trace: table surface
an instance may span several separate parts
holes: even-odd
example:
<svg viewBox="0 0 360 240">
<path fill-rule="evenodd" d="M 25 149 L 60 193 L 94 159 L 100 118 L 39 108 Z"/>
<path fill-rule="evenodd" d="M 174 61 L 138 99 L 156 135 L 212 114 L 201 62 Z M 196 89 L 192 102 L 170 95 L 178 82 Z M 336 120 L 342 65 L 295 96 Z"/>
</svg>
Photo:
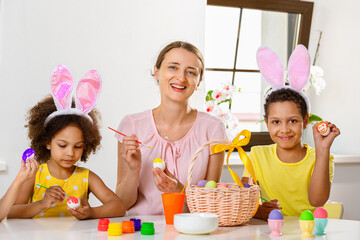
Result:
<svg viewBox="0 0 360 240">
<path fill-rule="evenodd" d="M 202 235 L 188 235 L 177 232 L 173 225 L 166 225 L 163 215 L 155 216 L 137 216 L 117 218 L 111 218 L 110 222 L 119 222 L 133 218 L 139 218 L 144 222 L 154 222 L 155 228 L 155 235 L 145 236 L 139 232 L 133 233 L 125 233 L 121 236 L 115 237 L 108 237 L 107 232 L 99 232 L 97 229 L 98 219 L 86 220 L 78 220 L 72 217 L 32 219 L 5 219 L 0 225 L 0 239 L 48 239 L 52 240 L 61 239 L 72 239 L 77 240 L 88 239 L 111 240 L 121 239 L 124 240 L 150 240 L 154 239 L 199 240 L 219 240 L 242 239 L 301 239 L 301 230 L 299 226 L 299 218 L 295 217 L 285 217 L 285 222 L 281 232 L 284 236 L 275 238 L 269 236 L 270 230 L 266 222 L 258 219 L 252 219 L 245 225 L 233 227 L 220 227 L 215 231 L 210 234 Z M 309 239 L 325 239 L 329 240 L 334 239 L 360 239 L 360 221 L 329 219 L 326 229 L 326 235 L 322 236 L 317 236 Z"/>
</svg>

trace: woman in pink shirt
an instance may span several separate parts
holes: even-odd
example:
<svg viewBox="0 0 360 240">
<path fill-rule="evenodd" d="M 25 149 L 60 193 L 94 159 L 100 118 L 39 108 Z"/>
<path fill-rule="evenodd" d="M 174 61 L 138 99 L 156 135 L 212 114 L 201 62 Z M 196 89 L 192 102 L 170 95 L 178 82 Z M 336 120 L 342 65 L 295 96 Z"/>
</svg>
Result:
<svg viewBox="0 0 360 240">
<path fill-rule="evenodd" d="M 161 96 L 161 102 L 159 106 L 151 110 L 125 116 L 118 128 L 120 132 L 125 133 L 127 138 L 116 134 L 118 141 L 118 168 L 116 193 L 122 200 L 131 215 L 163 214 L 161 192 L 181 192 L 187 179 L 189 163 L 192 157 L 198 148 L 206 141 L 225 138 L 225 128 L 221 120 L 206 113 L 197 111 L 189 106 L 189 99 L 200 84 L 204 71 L 204 64 L 203 57 L 199 50 L 190 43 L 178 41 L 169 44 L 161 51 L 157 59 L 153 74 L 159 84 Z M 194 166 L 192 184 L 196 184 L 200 180 L 204 179 L 219 182 L 224 159 L 224 152 L 212 154 L 210 148 L 206 148 L 199 155 Z M 163 172 L 160 168 L 152 169 L 154 158 L 162 158 L 166 164 L 166 168 Z M 142 147 L 137 143 L 138 139 L 153 148 Z"/>
</svg>

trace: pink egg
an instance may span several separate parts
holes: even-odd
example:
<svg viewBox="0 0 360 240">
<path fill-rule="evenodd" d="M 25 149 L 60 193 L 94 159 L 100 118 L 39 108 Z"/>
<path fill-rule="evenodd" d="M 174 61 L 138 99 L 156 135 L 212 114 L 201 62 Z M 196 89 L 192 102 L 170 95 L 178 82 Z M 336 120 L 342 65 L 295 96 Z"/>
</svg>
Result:
<svg viewBox="0 0 360 240">
<path fill-rule="evenodd" d="M 314 218 L 328 218 L 328 214 L 326 209 L 322 207 L 317 207 L 319 208 L 316 208 L 313 215 L 314 215 Z"/>
<path fill-rule="evenodd" d="M 229 186 L 225 183 L 219 183 L 217 186 L 217 188 L 226 188 Z"/>
</svg>

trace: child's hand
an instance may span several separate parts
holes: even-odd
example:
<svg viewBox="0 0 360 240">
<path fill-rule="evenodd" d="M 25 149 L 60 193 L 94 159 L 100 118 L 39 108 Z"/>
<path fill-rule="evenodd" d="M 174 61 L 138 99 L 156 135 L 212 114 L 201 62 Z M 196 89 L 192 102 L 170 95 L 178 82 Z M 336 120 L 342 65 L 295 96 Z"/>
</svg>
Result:
<svg viewBox="0 0 360 240">
<path fill-rule="evenodd" d="M 23 161 L 21 159 L 21 167 L 15 179 L 15 181 L 17 181 L 20 183 L 22 183 L 29 179 L 33 178 L 35 176 L 39 166 L 37 161 L 33 158 L 27 160 L 27 164 Z"/>
<path fill-rule="evenodd" d="M 86 219 L 90 218 L 91 214 L 91 208 L 88 202 L 84 200 L 81 200 L 81 207 L 75 208 L 70 208 L 68 207 L 69 212 L 75 217 L 80 220 Z"/>
<path fill-rule="evenodd" d="M 44 197 L 41 201 L 45 208 L 49 208 L 53 203 L 62 203 L 64 200 L 66 195 L 64 190 L 59 186 L 52 186 L 47 189 L 46 189 Z"/>
<path fill-rule="evenodd" d="M 261 219 L 265 220 L 266 222 L 268 219 L 268 217 L 271 211 L 275 209 L 280 209 L 278 200 L 277 199 L 273 199 L 273 200 L 265 202 L 264 201 L 260 207 L 260 213 Z"/>
<path fill-rule="evenodd" d="M 336 126 L 336 125 L 329 122 L 325 122 L 329 125 L 330 131 L 329 135 L 325 137 L 320 134 L 317 130 L 318 123 L 316 123 L 313 127 L 313 131 L 315 147 L 320 147 L 326 149 L 330 149 L 331 146 L 335 138 L 339 135 L 340 135 L 340 131 Z"/>
<path fill-rule="evenodd" d="M 125 136 L 121 145 L 123 147 L 122 152 L 122 156 L 125 161 L 128 165 L 130 170 L 135 170 L 140 171 L 141 167 L 141 153 L 139 149 L 139 143 L 136 141 L 138 140 L 135 134 L 134 134 L 130 136 Z"/>
<path fill-rule="evenodd" d="M 154 180 L 155 184 L 159 191 L 167 193 L 170 192 L 179 192 L 182 190 L 183 186 L 176 178 L 175 176 L 168 171 L 167 166 L 166 166 L 164 171 L 163 171 L 159 168 L 152 169 L 153 175 Z"/>
</svg>

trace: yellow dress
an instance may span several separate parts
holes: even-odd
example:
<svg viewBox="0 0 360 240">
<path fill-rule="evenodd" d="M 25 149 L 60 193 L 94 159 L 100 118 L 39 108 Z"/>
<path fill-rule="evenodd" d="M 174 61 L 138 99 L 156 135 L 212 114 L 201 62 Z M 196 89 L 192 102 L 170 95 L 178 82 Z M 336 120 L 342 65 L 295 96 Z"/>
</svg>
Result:
<svg viewBox="0 0 360 240">
<path fill-rule="evenodd" d="M 61 187 L 65 191 L 66 195 L 76 197 L 88 201 L 88 185 L 89 169 L 84 168 L 75 166 L 75 169 L 73 173 L 69 178 L 64 180 L 53 177 L 50 173 L 48 169 L 47 163 L 43 163 L 39 168 L 37 172 L 32 197 L 29 202 L 34 202 L 42 200 L 45 194 L 46 189 L 42 187 L 37 186 L 38 183 L 43 186 L 48 188 L 52 186 L 57 185 Z M 51 205 L 51 207 L 42 211 L 37 215 L 33 218 L 46 217 L 57 217 L 72 216 L 70 212 L 67 209 L 67 196 L 62 203 L 55 203 Z"/>
</svg>

